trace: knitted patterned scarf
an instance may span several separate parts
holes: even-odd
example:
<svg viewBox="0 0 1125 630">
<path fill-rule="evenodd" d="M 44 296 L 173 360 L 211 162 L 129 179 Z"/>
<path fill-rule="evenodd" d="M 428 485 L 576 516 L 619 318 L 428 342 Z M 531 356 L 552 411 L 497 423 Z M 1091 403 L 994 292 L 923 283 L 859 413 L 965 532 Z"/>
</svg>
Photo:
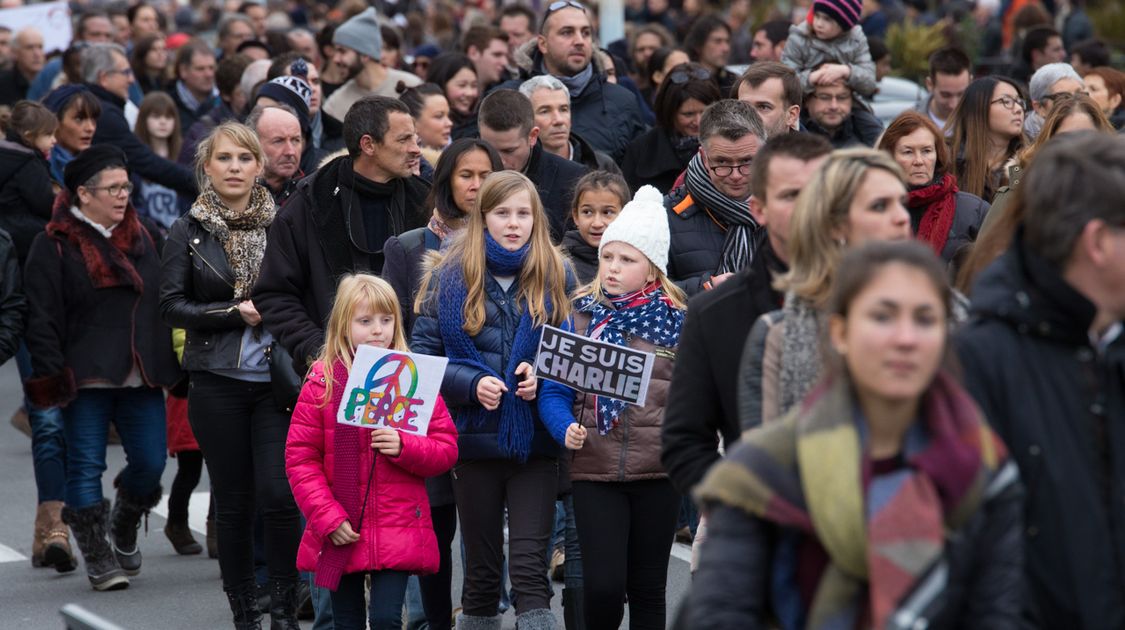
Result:
<svg viewBox="0 0 1125 630">
<path fill-rule="evenodd" d="M 831 560 L 822 573 L 808 610 L 777 609 L 783 627 L 853 629 L 866 612 L 871 616 L 867 627 L 882 628 L 906 595 L 942 554 L 945 529 L 957 531 L 978 508 L 988 485 L 1007 457 L 1004 445 L 986 424 L 971 397 L 952 378 L 939 373 L 920 403 L 920 421 L 910 433 L 903 450 L 904 468 L 875 478 L 865 446 L 866 432 L 848 378 L 835 378 L 816 388 L 803 404 L 778 422 L 747 434 L 740 445 L 710 472 L 697 491 L 697 499 L 709 503 L 719 502 L 817 540 Z M 779 591 L 796 589 L 792 565 L 775 567 L 771 581 Z"/>
<path fill-rule="evenodd" d="M 276 206 L 269 191 L 261 185 L 254 185 L 247 207 L 241 212 L 232 211 L 221 198 L 212 186 L 208 185 L 200 194 L 189 213 L 198 220 L 205 229 L 221 243 L 235 277 L 235 299 L 247 299 L 258 277 L 266 243 L 266 232 L 276 215 Z"/>
<path fill-rule="evenodd" d="M 710 212 L 725 230 L 725 237 L 719 266 L 715 275 L 737 272 L 748 266 L 754 254 L 754 241 L 753 236 L 758 226 L 750 214 L 748 200 L 738 200 L 730 198 L 715 187 L 711 180 L 701 154 L 697 153 L 690 161 L 686 170 L 685 184 L 694 201 Z"/>
<path fill-rule="evenodd" d="M 591 314 L 591 323 L 587 332 L 588 337 L 623 346 L 628 346 L 626 335 L 634 335 L 658 346 L 674 348 L 677 344 L 685 314 L 684 310 L 676 308 L 663 291 L 657 280 L 639 290 L 619 296 L 604 295 L 610 301 L 609 305 L 591 295 L 583 296 L 575 301 L 575 310 Z M 620 415 L 626 407 L 626 402 L 604 397 L 595 397 L 599 434 L 605 435 L 618 425 Z"/>
<path fill-rule="evenodd" d="M 502 393 L 500 405 L 496 410 L 488 411 L 478 404 L 458 411 L 458 420 L 478 428 L 499 417 L 499 446 L 506 455 L 521 462 L 527 461 L 534 430 L 534 421 L 531 404 L 516 396 L 519 380 L 515 370 L 521 362 L 534 363 L 541 328 L 533 325 L 531 316 L 525 305 L 509 353 L 509 359 L 503 374 L 499 374 L 488 365 L 470 337 L 464 330 L 464 308 L 467 297 L 467 289 L 460 265 L 454 260 L 439 276 L 438 298 L 438 319 L 445 352 L 451 363 L 474 367 L 504 382 L 509 391 Z M 493 276 L 518 276 L 530 249 L 530 242 L 515 252 L 507 251 L 486 232 L 485 237 L 486 267 Z M 551 305 L 547 297 L 546 308 L 550 311 Z"/>
<path fill-rule="evenodd" d="M 371 489 L 364 484 L 364 477 L 370 478 L 362 468 L 363 449 L 369 448 L 366 429 L 335 423 L 333 429 L 334 461 L 332 495 L 346 511 L 348 521 L 356 533 L 360 533 L 363 525 L 364 498 L 371 495 Z M 315 580 L 317 586 L 335 591 L 358 542 L 345 545 L 336 545 L 326 538 L 316 565 Z M 332 398 L 327 408 L 334 416 L 341 403 L 348 377 L 348 370 L 342 361 L 337 361 L 331 368 L 330 376 L 333 380 Z"/>
</svg>

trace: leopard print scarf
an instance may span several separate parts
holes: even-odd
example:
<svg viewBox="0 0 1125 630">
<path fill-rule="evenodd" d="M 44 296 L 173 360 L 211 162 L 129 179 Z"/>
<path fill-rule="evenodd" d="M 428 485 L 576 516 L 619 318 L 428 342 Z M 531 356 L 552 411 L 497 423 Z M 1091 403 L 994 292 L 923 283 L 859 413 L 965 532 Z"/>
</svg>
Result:
<svg viewBox="0 0 1125 630">
<path fill-rule="evenodd" d="M 241 300 L 248 299 L 258 277 L 266 244 L 266 232 L 276 215 L 276 206 L 268 190 L 260 185 L 255 185 L 246 209 L 238 214 L 229 209 L 212 186 L 208 185 L 200 194 L 189 213 L 198 220 L 206 230 L 222 244 L 235 278 L 235 299 Z"/>
</svg>

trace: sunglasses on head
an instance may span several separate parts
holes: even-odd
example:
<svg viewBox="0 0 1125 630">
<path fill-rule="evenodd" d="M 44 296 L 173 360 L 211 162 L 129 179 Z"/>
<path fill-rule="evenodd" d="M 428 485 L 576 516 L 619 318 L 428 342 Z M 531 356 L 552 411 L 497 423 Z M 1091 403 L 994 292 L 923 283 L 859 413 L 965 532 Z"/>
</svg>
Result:
<svg viewBox="0 0 1125 630">
<path fill-rule="evenodd" d="M 704 68 L 695 67 L 697 68 L 676 70 L 672 72 L 668 75 L 668 79 L 674 84 L 682 84 L 692 79 L 701 80 L 710 80 L 712 76 L 711 72 Z"/>
<path fill-rule="evenodd" d="M 549 16 L 558 11 L 565 8 L 574 8 L 580 10 L 584 13 L 587 11 L 586 7 L 582 4 L 573 0 L 557 0 L 549 5 L 541 22 L 541 26 L 546 23 Z"/>
</svg>

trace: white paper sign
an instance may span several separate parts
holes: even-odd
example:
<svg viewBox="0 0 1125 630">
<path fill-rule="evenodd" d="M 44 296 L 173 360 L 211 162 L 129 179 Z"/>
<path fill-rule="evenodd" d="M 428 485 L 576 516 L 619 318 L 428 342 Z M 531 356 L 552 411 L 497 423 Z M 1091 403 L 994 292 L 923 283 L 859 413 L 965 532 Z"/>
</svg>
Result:
<svg viewBox="0 0 1125 630">
<path fill-rule="evenodd" d="M 28 27 L 36 27 L 44 38 L 44 52 L 49 53 L 56 50 L 63 51 L 70 46 L 72 38 L 72 29 L 70 12 L 67 1 L 34 4 L 21 7 L 0 10 L 0 24 L 11 29 L 13 36 L 21 30 Z"/>
<path fill-rule="evenodd" d="M 337 416 L 338 423 L 369 429 L 392 428 L 404 433 L 426 435 L 448 361 L 446 357 L 437 357 L 390 350 L 363 345 L 358 348 L 348 378 Z"/>
</svg>

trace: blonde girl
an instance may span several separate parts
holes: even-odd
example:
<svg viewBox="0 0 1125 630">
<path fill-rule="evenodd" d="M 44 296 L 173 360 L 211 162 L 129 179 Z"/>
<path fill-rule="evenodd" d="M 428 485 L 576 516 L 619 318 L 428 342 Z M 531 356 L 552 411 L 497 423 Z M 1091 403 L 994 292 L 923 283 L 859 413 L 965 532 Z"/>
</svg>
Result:
<svg viewBox="0 0 1125 630">
<path fill-rule="evenodd" d="M 369 275 L 350 275 L 341 280 L 326 331 L 326 345 L 310 371 L 293 414 L 286 445 L 286 471 L 297 502 L 308 523 L 299 548 L 297 565 L 300 570 L 315 571 L 317 585 L 330 589 L 336 628 L 363 630 L 369 621 L 372 630 L 388 630 L 401 628 L 402 608 L 409 574 L 437 572 L 439 562 L 438 548 L 429 514 L 424 478 L 446 472 L 457 458 L 456 431 L 444 403 L 439 396 L 426 435 L 404 434 L 388 427 L 371 430 L 337 424 L 336 417 L 357 346 L 364 345 L 408 352 L 403 330 L 400 307 L 394 290 L 382 279 Z M 370 607 L 365 604 L 364 581 L 369 574 L 371 579 Z"/>
<path fill-rule="evenodd" d="M 541 419 L 535 402 L 539 387 L 532 366 L 542 325 L 564 326 L 569 315 L 568 276 L 561 254 L 550 242 L 549 225 L 534 184 L 519 172 L 505 171 L 489 174 L 478 195 L 474 210 L 466 218 L 466 228 L 423 282 L 411 344 L 416 352 L 450 357 L 441 392 L 451 407 L 459 433 L 460 462 L 453 472 L 453 488 L 466 549 L 465 582 L 459 628 L 499 629 L 500 582 L 505 504 L 509 515 L 509 576 L 516 595 L 517 623 L 524 630 L 553 629 L 546 552 L 553 521 L 557 479 L 558 447 Z"/>
</svg>

